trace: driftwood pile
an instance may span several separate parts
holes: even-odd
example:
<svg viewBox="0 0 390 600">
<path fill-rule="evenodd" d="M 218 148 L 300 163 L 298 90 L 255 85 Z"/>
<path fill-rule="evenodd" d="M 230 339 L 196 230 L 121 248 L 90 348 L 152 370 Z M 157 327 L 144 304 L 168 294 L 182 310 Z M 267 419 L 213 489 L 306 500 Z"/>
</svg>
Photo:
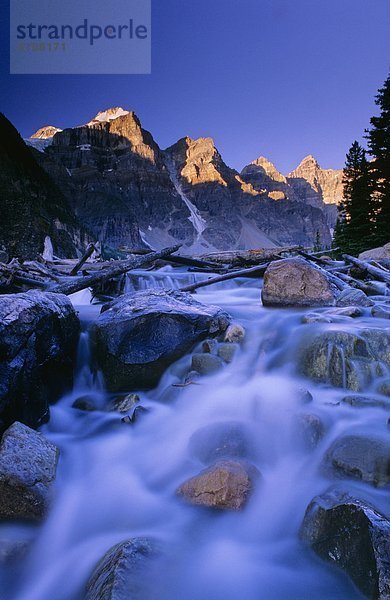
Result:
<svg viewBox="0 0 390 600">
<path fill-rule="evenodd" d="M 124 260 L 91 262 L 91 257 L 95 248 L 90 244 L 81 260 L 57 259 L 49 262 L 40 257 L 39 260 L 20 262 L 16 259 L 7 264 L 0 263 L 0 293 L 11 293 L 35 289 L 44 290 L 69 295 L 87 288 L 92 289 L 94 295 L 111 297 L 123 292 L 123 279 L 126 273 L 132 270 L 141 268 L 156 269 L 168 263 L 174 265 L 187 267 L 189 271 L 206 273 L 210 273 L 210 278 L 184 287 L 180 291 L 194 292 L 198 289 L 220 282 L 242 277 L 261 278 L 272 261 L 288 256 L 300 255 L 304 259 L 325 271 L 328 278 L 341 290 L 352 287 L 362 290 L 369 295 L 388 294 L 390 282 L 390 271 L 386 262 L 364 261 L 348 255 L 343 255 L 343 261 L 336 261 L 326 256 L 306 252 L 295 247 L 214 253 L 197 257 L 173 256 L 180 246 L 171 247 L 160 251 L 141 254 L 135 254 Z"/>
</svg>

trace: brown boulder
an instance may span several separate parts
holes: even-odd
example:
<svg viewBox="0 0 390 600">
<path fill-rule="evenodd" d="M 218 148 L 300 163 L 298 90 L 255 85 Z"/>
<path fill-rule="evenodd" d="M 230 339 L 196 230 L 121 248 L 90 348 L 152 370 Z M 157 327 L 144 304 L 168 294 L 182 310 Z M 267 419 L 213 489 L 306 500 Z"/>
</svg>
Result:
<svg viewBox="0 0 390 600">
<path fill-rule="evenodd" d="M 253 482 L 259 474 L 255 467 L 246 463 L 231 461 L 221 461 L 202 471 L 197 475 L 184 482 L 177 490 L 177 495 L 182 497 L 189 503 L 217 509 L 236 510 L 243 508 L 253 487 Z"/>
<path fill-rule="evenodd" d="M 273 262 L 268 267 L 265 273 L 262 291 L 262 301 L 264 306 L 302 307 L 311 306 L 335 306 L 338 293 L 336 289 L 331 283 L 324 272 L 318 269 L 306 261 L 300 258 L 292 258 Z"/>
</svg>

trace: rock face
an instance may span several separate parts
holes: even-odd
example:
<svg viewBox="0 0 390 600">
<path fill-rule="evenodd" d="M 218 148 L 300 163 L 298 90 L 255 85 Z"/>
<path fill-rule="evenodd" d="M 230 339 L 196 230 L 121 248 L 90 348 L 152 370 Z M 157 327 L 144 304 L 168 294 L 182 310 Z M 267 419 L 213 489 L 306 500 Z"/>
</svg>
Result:
<svg viewBox="0 0 390 600">
<path fill-rule="evenodd" d="M 296 244 L 312 246 L 319 234 L 323 246 L 330 245 L 329 228 L 322 211 L 291 196 L 288 200 L 275 186 L 255 187 L 236 171 L 227 166 L 210 138 L 193 139 L 186 137 L 164 151 L 160 149 L 150 133 L 143 129 L 138 118 L 133 112 L 115 108 L 101 112 L 86 125 L 57 132 L 48 139 L 30 139 L 28 143 L 40 144 L 36 155 L 43 167 L 56 182 L 72 206 L 80 221 L 92 232 L 95 239 L 115 247 L 143 247 L 147 245 L 158 248 L 179 242 L 183 243 L 183 252 L 254 248 Z"/>
<path fill-rule="evenodd" d="M 57 133 L 62 131 L 62 129 L 56 127 L 51 125 L 48 125 L 43 127 L 39 129 L 33 134 L 31 136 L 32 139 L 41 139 L 45 140 L 51 138 Z"/>
<path fill-rule="evenodd" d="M 17 420 L 34 427 L 47 420 L 49 403 L 55 401 L 72 384 L 74 360 L 79 334 L 79 322 L 71 303 L 67 297 L 59 294 L 32 291 L 25 293 L 0 296 L 0 416 L 6 426 Z"/>
<path fill-rule="evenodd" d="M 375 375 L 382 375 L 384 370 L 390 366 L 390 329 L 362 329 L 354 333 L 343 331 L 330 330 L 306 338 L 300 350 L 299 365 L 299 371 L 315 381 L 330 384 L 336 387 L 343 387 L 356 391 L 362 391 L 372 380 Z"/>
<path fill-rule="evenodd" d="M 221 461 L 210 467 L 183 483 L 177 490 L 177 495 L 192 504 L 217 509 L 238 510 L 243 508 L 253 487 L 254 481 L 259 474 L 255 467 L 239 462 L 229 461 Z"/>
<path fill-rule="evenodd" d="M 88 240 L 88 235 L 78 222 L 65 196 L 46 172 L 39 166 L 31 152 L 10 122 L 0 114 L 0 206 L 1 210 L 0 229 L 0 246 L 7 250 L 10 258 L 17 257 L 21 259 L 32 258 L 43 252 L 45 237 L 49 235 L 56 255 L 75 258 L 78 249 L 82 249 Z"/>
<path fill-rule="evenodd" d="M 340 492 L 335 492 L 314 498 L 307 509 L 300 532 L 301 538 L 323 559 L 344 570 L 366 597 L 372 600 L 387 600 L 390 596 L 390 571 L 389 566 L 390 544 L 390 522 L 382 515 L 365 503 Z"/>
<path fill-rule="evenodd" d="M 158 597 L 157 589 L 153 594 L 153 579 L 151 575 L 151 566 L 161 553 L 155 541 L 145 538 L 135 538 L 118 544 L 110 549 L 101 560 L 96 567 L 87 584 L 85 600 L 122 600 L 126 599 L 141 600 Z"/>
<path fill-rule="evenodd" d="M 301 307 L 310 306 L 331 306 L 335 305 L 337 296 L 337 291 L 327 278 L 325 274 L 305 261 L 299 258 L 294 258 L 272 262 L 265 272 L 262 293 L 262 301 L 265 306 L 282 306 L 286 307 L 291 306 Z"/>
<path fill-rule="evenodd" d="M 337 206 L 343 199 L 343 170 L 322 169 L 314 157 L 310 155 L 303 159 L 298 167 L 287 176 L 288 183 L 294 191 L 296 197 L 303 202 L 321 208 L 325 212 L 329 224 L 333 227 L 337 218 Z"/>
<path fill-rule="evenodd" d="M 112 391 L 120 391 L 138 388 L 151 388 L 156 385 L 167 366 L 185 354 L 198 342 L 210 336 L 217 336 L 225 331 L 229 323 L 229 316 L 218 307 L 201 305 L 188 294 L 176 292 L 147 291 L 125 296 L 113 303 L 104 307 L 102 313 L 93 328 L 92 335 L 95 357 L 104 374 L 107 387 Z"/>
<path fill-rule="evenodd" d="M 377 486 L 382 486 L 390 483 L 390 440 L 383 436 L 372 436 L 368 437 L 359 435 L 347 435 L 336 440 L 328 451 L 325 460 L 325 465 L 331 468 L 336 475 L 357 478 Z"/>
<path fill-rule="evenodd" d="M 50 488 L 55 478 L 58 455 L 58 449 L 39 433 L 16 421 L 3 435 L 0 447 L 0 518 L 5 519 L 18 519 L 37 520 L 43 516 L 47 508 L 50 495 Z"/>
</svg>

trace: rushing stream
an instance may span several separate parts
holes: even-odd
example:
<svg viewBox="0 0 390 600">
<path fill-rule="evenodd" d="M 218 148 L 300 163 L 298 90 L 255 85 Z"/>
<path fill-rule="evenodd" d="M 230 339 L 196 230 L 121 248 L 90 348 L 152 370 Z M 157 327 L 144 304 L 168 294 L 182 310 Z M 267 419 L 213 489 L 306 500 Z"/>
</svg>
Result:
<svg viewBox="0 0 390 600">
<path fill-rule="evenodd" d="M 161 543 L 164 558 L 157 562 L 150 574 L 155 599 L 162 600 L 356 600 L 363 598 L 344 573 L 321 561 L 299 541 L 298 532 L 306 507 L 312 498 L 337 482 L 326 478 L 319 468 L 324 452 L 340 433 L 385 428 L 384 412 L 378 408 L 358 409 L 337 404 L 345 390 L 316 385 L 295 375 L 295 357 L 300 338 L 308 328 L 333 327 L 326 324 L 302 324 L 302 310 L 263 309 L 259 299 L 259 281 L 239 280 L 204 288 L 195 296 L 199 301 L 220 306 L 245 327 L 247 334 L 238 356 L 221 371 L 184 388 L 171 385 L 182 382 L 191 362 L 187 355 L 169 368 L 155 390 L 140 393 L 141 404 L 150 410 L 133 426 L 121 422 L 121 414 L 106 409 L 111 398 L 104 392 L 101 377 L 91 372 L 87 325 L 99 314 L 100 306 L 88 304 L 88 294 L 82 293 L 73 298 L 83 322 L 74 390 L 51 408 L 51 420 L 41 431 L 61 449 L 54 500 L 46 522 L 39 526 L 1 525 L 3 536 L 31 538 L 32 546 L 22 564 L 2 575 L 0 596 L 2 600 L 82 600 L 87 579 L 99 560 L 113 544 L 136 536 L 153 537 Z M 188 442 L 193 432 L 210 423 L 233 420 L 246 423 L 253 434 L 254 446 L 251 460 L 263 475 L 244 510 L 239 512 L 214 512 L 187 505 L 176 497 L 175 490 L 184 480 L 199 472 L 204 466 L 189 453 Z M 155 286 L 164 287 L 187 283 L 204 275 L 181 273 L 167 268 L 157 274 L 144 271 L 129 277 L 127 291 Z M 297 431 L 297 414 L 314 413 L 320 416 L 326 427 L 326 435 L 315 449 L 307 449 Z M 387 501 L 382 490 L 352 480 L 341 482 L 385 511 Z M 86 413 L 71 407 L 74 400 L 87 394 L 101 410 Z M 310 391 L 315 399 L 309 404 L 302 403 L 302 386 Z M 343 327 L 354 327 L 355 320 L 339 317 Z M 369 326 L 373 321 L 368 316 L 358 319 Z"/>
</svg>

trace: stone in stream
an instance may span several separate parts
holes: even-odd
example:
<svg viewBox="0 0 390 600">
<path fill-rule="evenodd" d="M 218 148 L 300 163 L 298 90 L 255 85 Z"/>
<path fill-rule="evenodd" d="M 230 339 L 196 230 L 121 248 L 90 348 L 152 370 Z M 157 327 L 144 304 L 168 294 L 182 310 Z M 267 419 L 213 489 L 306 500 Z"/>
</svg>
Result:
<svg viewBox="0 0 390 600">
<path fill-rule="evenodd" d="M 204 470 L 197 475 L 184 482 L 176 491 L 177 495 L 181 497 L 190 504 L 224 510 L 239 510 L 243 508 L 253 488 L 254 482 L 260 475 L 255 466 L 246 463 L 226 460 L 220 461 Z"/>
<path fill-rule="evenodd" d="M 57 462 L 59 453 L 58 449 L 41 434 L 16 421 L 3 435 L 0 447 L 0 518 L 12 519 L 36 520 L 43 517 L 46 511 L 50 497 L 50 488 L 55 478 Z"/>
<path fill-rule="evenodd" d="M 314 498 L 308 507 L 300 531 L 300 538 L 309 545 L 319 557 L 345 571 L 356 585 L 366 597 L 372 600 L 388 600 L 390 596 L 390 521 L 364 501 L 352 497 L 346 493 L 334 491 Z"/>
<path fill-rule="evenodd" d="M 386 304 L 376 304 L 372 309 L 371 311 L 371 315 L 376 318 L 385 319 L 390 319 L 390 306 Z"/>
<path fill-rule="evenodd" d="M 245 330 L 243 326 L 237 323 L 231 323 L 233 324 L 229 325 L 225 333 L 224 340 L 224 341 L 229 343 L 234 342 L 239 343 L 243 341 L 245 337 Z"/>
<path fill-rule="evenodd" d="M 299 372 L 315 381 L 330 384 L 337 387 L 344 387 L 357 392 L 361 391 L 372 382 L 375 376 L 382 376 L 386 368 L 390 366 L 390 329 L 362 329 L 352 332 L 333 329 L 319 333 L 315 330 L 313 335 L 306 336 L 299 351 L 298 366 Z"/>
<path fill-rule="evenodd" d="M 339 292 L 327 277 L 325 273 L 301 258 L 291 258 L 272 262 L 268 267 L 265 273 L 262 291 L 262 301 L 264 306 L 297 307 L 334 306 L 336 302 Z"/>
<path fill-rule="evenodd" d="M 157 600 L 159 590 L 154 588 L 152 573 L 153 562 L 157 560 L 161 553 L 159 545 L 153 540 L 146 538 L 134 538 L 115 545 L 107 552 L 96 566 L 87 583 L 85 600 L 148 600 L 152 598 Z"/>
<path fill-rule="evenodd" d="M 4 565 L 7 566 L 15 561 L 24 559 L 28 551 L 31 542 L 26 540 L 4 539 L 0 539 L 0 565 Z"/>
<path fill-rule="evenodd" d="M 371 434 L 370 436 L 354 434 L 343 436 L 335 440 L 327 452 L 324 459 L 323 465 L 326 470 L 330 470 L 336 476 L 356 478 L 376 486 L 384 486 L 390 483 L 390 439 L 388 435 Z"/>
<path fill-rule="evenodd" d="M 317 446 L 324 436 L 325 432 L 325 427 L 321 419 L 317 414 L 306 413 L 297 416 L 296 421 L 296 430 L 305 447 L 312 449 Z"/>
<path fill-rule="evenodd" d="M 140 399 L 139 394 L 132 393 L 122 397 L 116 398 L 113 402 L 110 409 L 121 413 L 129 412 L 131 410 L 139 403 Z"/>
<path fill-rule="evenodd" d="M 195 353 L 192 358 L 191 370 L 196 371 L 202 375 L 208 375 L 218 371 L 224 366 L 223 360 L 218 356 L 208 353 Z"/>
<path fill-rule="evenodd" d="M 34 428 L 48 420 L 49 403 L 56 401 L 72 384 L 74 363 L 79 334 L 79 321 L 69 299 L 65 295 L 30 291 L 25 293 L 0 295 L 0 416 L 6 427 L 17 420 Z"/>
<path fill-rule="evenodd" d="M 233 360 L 240 346 L 236 343 L 229 342 L 231 343 L 223 343 L 219 344 L 218 351 L 218 355 L 223 361 L 227 363 L 231 363 Z"/>
<path fill-rule="evenodd" d="M 377 392 L 388 397 L 390 397 L 390 379 L 386 379 L 388 380 L 383 381 L 378 388 Z"/>
<path fill-rule="evenodd" d="M 227 421 L 209 424 L 196 431 L 191 437 L 189 443 L 189 451 L 191 455 L 197 458 L 204 464 L 209 464 L 218 459 L 227 458 L 247 458 L 253 454 L 254 450 L 254 446 L 251 434 L 247 426 L 243 423 L 239 421 Z"/>
<path fill-rule="evenodd" d="M 88 412 L 92 412 L 97 410 L 97 409 L 90 395 L 85 395 L 75 400 L 72 405 L 72 408 L 77 409 L 81 411 Z"/>
<path fill-rule="evenodd" d="M 373 306 L 373 302 L 363 291 L 358 289 L 350 288 L 351 289 L 346 289 L 341 292 L 337 300 L 336 305 L 339 307 L 350 307 L 354 306 L 369 307 Z"/>
<path fill-rule="evenodd" d="M 215 339 L 208 339 L 203 342 L 202 346 L 202 350 L 205 354 L 206 353 L 216 354 L 218 350 L 218 341 Z"/>
<path fill-rule="evenodd" d="M 156 386 L 161 376 L 168 366 L 191 350 L 195 344 L 211 336 L 219 336 L 226 330 L 230 319 L 229 315 L 217 307 L 199 303 L 189 294 L 174 291 L 170 292 L 151 290 L 126 295 L 103 307 L 102 313 L 92 328 L 91 333 L 94 356 L 98 366 L 102 369 L 107 387 L 110 391 L 130 390 L 136 388 L 147 389 Z"/>
<path fill-rule="evenodd" d="M 329 315 L 331 317 L 348 317 L 355 318 L 363 316 L 364 313 L 362 309 L 357 306 L 351 306 L 348 306 L 336 308 L 330 310 L 323 314 Z"/>
<path fill-rule="evenodd" d="M 353 407 L 364 408 L 364 407 L 377 408 L 381 408 L 385 409 L 390 410 L 390 401 L 389 401 L 372 396 L 356 395 L 350 395 L 343 397 L 341 401 L 346 404 L 348 404 Z"/>
</svg>

